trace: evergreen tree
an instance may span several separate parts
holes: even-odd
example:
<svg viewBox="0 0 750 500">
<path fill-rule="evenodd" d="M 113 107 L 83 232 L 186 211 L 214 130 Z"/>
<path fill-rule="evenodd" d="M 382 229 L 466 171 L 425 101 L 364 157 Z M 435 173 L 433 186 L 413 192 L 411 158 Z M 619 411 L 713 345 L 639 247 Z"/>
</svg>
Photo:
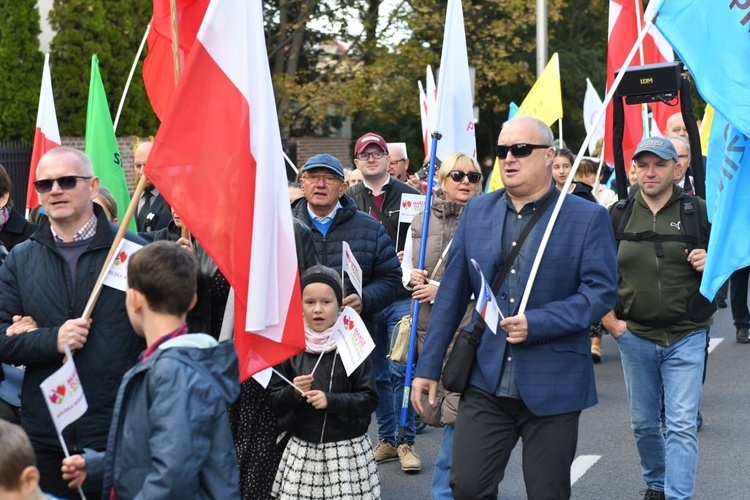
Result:
<svg viewBox="0 0 750 500">
<path fill-rule="evenodd" d="M 43 56 L 39 50 L 40 17 L 34 0 L 0 0 L 0 76 L 0 140 L 18 140 L 29 142 L 33 140 L 43 63 Z"/>
<path fill-rule="evenodd" d="M 148 0 L 132 0 L 125 2 L 118 0 L 55 0 L 50 16 L 51 24 L 56 33 L 52 43 L 51 70 L 61 135 L 80 136 L 84 135 L 91 56 L 97 53 L 111 113 L 114 118 L 135 55 L 152 13 L 152 2 Z M 142 57 L 132 81 L 117 129 L 117 135 L 154 135 L 158 124 L 146 95 L 141 75 Z"/>
</svg>

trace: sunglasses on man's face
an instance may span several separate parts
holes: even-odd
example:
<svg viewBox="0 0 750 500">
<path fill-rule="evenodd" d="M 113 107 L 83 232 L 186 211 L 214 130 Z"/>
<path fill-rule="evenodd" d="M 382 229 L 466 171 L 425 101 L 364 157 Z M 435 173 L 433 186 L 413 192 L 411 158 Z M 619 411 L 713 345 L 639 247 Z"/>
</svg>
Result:
<svg viewBox="0 0 750 500">
<path fill-rule="evenodd" d="M 468 177 L 468 181 L 472 184 L 478 184 L 481 180 L 481 174 L 477 172 L 472 172 L 466 173 L 462 171 L 457 170 L 453 170 L 448 174 L 452 180 L 457 183 L 461 183 L 464 179 L 464 178 Z"/>
<path fill-rule="evenodd" d="M 38 193 L 47 193 L 51 191 L 55 182 L 57 182 L 59 186 L 62 190 L 70 190 L 75 188 L 79 179 L 91 179 L 91 176 L 76 176 L 73 175 L 69 176 L 64 176 L 53 179 L 44 179 L 35 181 L 34 184 L 35 188 Z"/>
<path fill-rule="evenodd" d="M 532 153 L 534 149 L 545 149 L 551 147 L 547 145 L 530 144 L 526 143 L 519 143 L 508 146 L 502 145 L 496 145 L 496 153 L 499 159 L 506 159 L 509 152 L 516 158 L 521 158 L 528 157 Z"/>
</svg>

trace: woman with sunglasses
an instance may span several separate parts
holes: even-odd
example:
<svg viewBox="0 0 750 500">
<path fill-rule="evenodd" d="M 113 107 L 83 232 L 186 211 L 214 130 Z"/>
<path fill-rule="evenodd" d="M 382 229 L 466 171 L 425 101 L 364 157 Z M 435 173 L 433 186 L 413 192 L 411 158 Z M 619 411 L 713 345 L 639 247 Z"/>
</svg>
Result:
<svg viewBox="0 0 750 500">
<path fill-rule="evenodd" d="M 410 230 L 411 238 L 407 238 L 402 262 L 403 282 L 406 287 L 413 290 L 412 299 L 421 301 L 417 332 L 417 352 L 421 351 L 425 338 L 427 326 L 434 300 L 450 249 L 450 245 L 465 204 L 468 200 L 482 192 L 482 177 L 480 165 L 473 157 L 457 152 L 446 157 L 436 174 L 439 186 L 432 199 L 425 257 L 425 268 L 421 270 L 417 268 L 422 235 L 423 213 L 414 217 Z M 460 393 L 446 393 L 439 384 L 435 406 L 430 406 L 425 395 L 423 404 L 426 410 L 421 419 L 428 424 L 437 427 L 444 426 L 443 438 L 435 466 L 431 487 L 433 499 L 452 498 L 449 482 L 452 459 L 453 428 Z M 463 320 L 470 319 L 473 308 L 471 303 Z"/>
<path fill-rule="evenodd" d="M 556 187 L 562 191 L 575 159 L 574 153 L 567 149 L 561 148 L 556 150 L 553 162 L 553 177 Z M 568 194 L 572 194 L 592 202 L 597 203 L 596 197 L 592 194 L 592 189 L 589 185 L 573 181 L 569 187 Z"/>
</svg>

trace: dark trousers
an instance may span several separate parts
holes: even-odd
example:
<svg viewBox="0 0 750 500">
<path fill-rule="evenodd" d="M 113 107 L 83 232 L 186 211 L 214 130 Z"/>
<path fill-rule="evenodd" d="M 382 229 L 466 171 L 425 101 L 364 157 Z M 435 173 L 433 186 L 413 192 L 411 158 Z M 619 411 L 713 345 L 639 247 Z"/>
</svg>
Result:
<svg viewBox="0 0 750 500">
<path fill-rule="evenodd" d="M 746 328 L 750 327 L 750 313 L 748 310 L 748 280 L 750 277 L 750 266 L 736 270 L 733 272 L 730 278 L 730 301 L 733 320 L 736 328 Z"/>
<path fill-rule="evenodd" d="M 80 500 L 80 496 L 76 488 L 72 490 L 67 486 L 67 482 L 63 481 L 61 469 L 62 461 L 65 457 L 62 451 L 42 449 L 34 449 L 37 460 L 37 466 L 40 472 L 40 487 L 42 491 L 60 498 L 74 500 Z M 88 484 L 84 483 L 83 489 L 87 499 L 97 499 L 102 497 L 101 484 Z M 77 453 L 71 451 L 71 455 Z"/>
<path fill-rule="evenodd" d="M 511 453 L 520 436 L 522 443 L 522 465 L 528 500 L 553 499 L 569 499 L 571 494 L 570 470 L 576 452 L 580 411 L 558 415 L 541 417 L 532 414 L 522 400 L 499 397 L 470 386 L 461 397 L 455 429 L 451 483 L 454 499 L 462 500 L 496 499 L 499 484 L 502 480 Z"/>
</svg>

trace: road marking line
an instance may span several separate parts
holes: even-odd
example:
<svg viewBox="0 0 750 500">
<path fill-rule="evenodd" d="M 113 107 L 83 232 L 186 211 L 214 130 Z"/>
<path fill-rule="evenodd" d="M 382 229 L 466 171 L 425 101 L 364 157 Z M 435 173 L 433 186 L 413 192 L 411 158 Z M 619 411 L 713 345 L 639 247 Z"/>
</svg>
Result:
<svg viewBox="0 0 750 500">
<path fill-rule="evenodd" d="M 709 342 L 708 353 L 711 353 L 724 339 L 725 338 L 717 337 L 711 337 Z"/>
<path fill-rule="evenodd" d="M 599 455 L 581 455 L 575 459 L 571 467 L 571 486 L 575 484 L 588 470 L 592 466 L 602 457 Z"/>
</svg>

